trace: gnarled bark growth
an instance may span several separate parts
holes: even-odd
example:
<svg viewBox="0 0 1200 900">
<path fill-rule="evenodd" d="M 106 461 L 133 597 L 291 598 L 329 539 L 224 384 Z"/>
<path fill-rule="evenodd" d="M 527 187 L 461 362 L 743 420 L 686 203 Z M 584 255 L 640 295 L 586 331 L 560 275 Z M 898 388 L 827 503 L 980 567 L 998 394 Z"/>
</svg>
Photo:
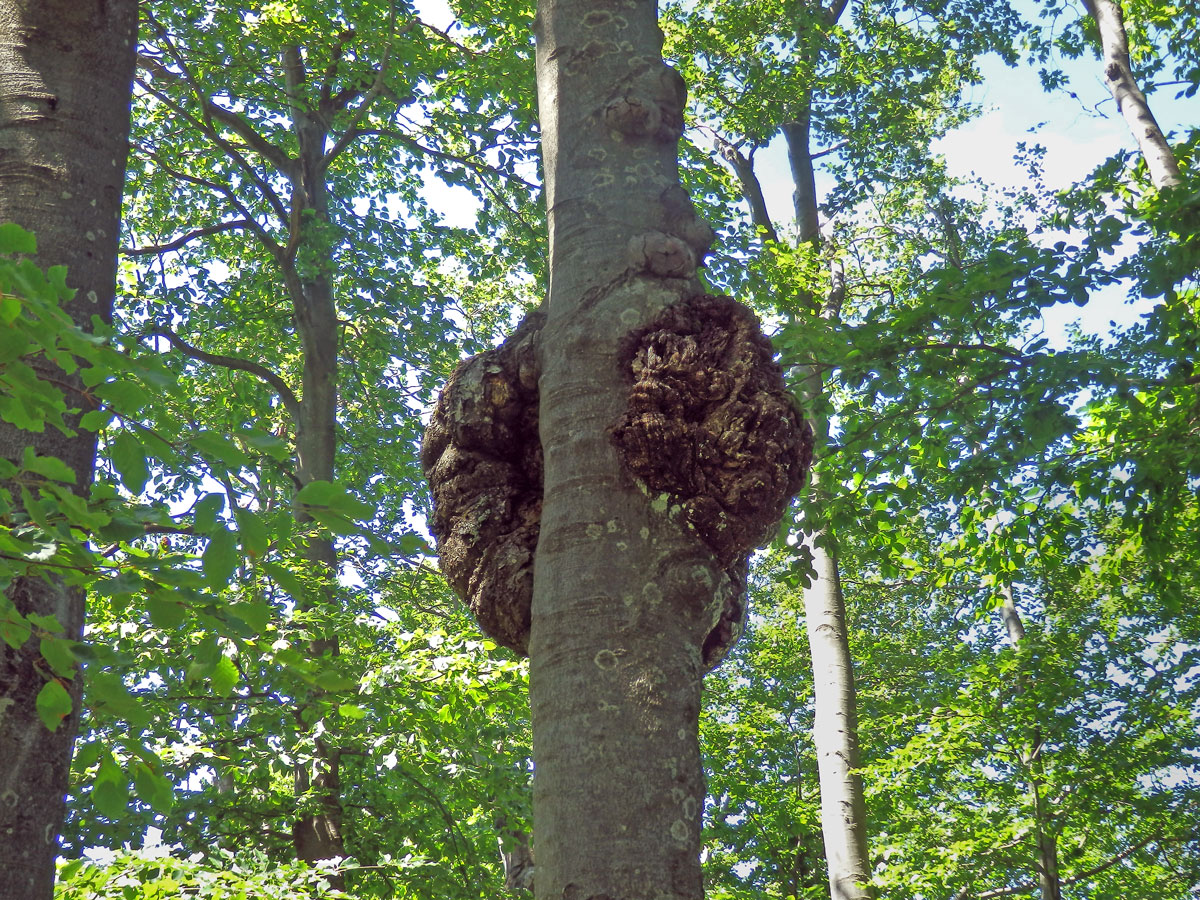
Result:
<svg viewBox="0 0 1200 900">
<path fill-rule="evenodd" d="M 502 345 L 467 359 L 458 366 L 439 399 L 425 434 L 421 460 L 435 500 L 430 527 L 437 539 L 442 570 L 452 587 L 463 598 L 486 634 L 521 655 L 527 655 L 534 550 L 537 543 L 542 495 L 542 452 L 538 437 L 536 340 L 544 317 L 540 311 L 531 314 Z"/>
<path fill-rule="evenodd" d="M 697 295 L 664 309 L 652 322 L 628 334 L 619 362 L 630 382 L 627 412 L 611 431 L 625 467 L 654 495 L 661 497 L 662 511 L 676 516 L 702 540 L 736 585 L 702 651 L 705 667 L 716 666 L 740 636 L 745 615 L 745 574 L 750 552 L 769 538 L 788 504 L 802 486 L 812 458 L 812 434 L 787 390 L 769 343 L 751 310 L 726 296 Z M 534 551 L 538 538 L 542 497 L 542 452 L 538 437 L 536 343 L 543 318 L 540 311 L 530 315 L 504 344 L 462 362 L 446 386 L 428 427 L 421 458 L 435 498 L 432 522 L 444 573 L 489 636 L 520 654 L 527 654 Z"/>
<path fill-rule="evenodd" d="M 613 433 L 624 464 L 652 493 L 666 492 L 671 510 L 677 512 L 714 554 L 738 590 L 727 601 L 717 626 L 702 648 L 706 668 L 716 666 L 740 636 L 745 615 L 745 573 L 750 553 L 770 537 L 788 504 L 801 488 L 812 460 L 812 433 L 786 388 L 781 371 L 752 311 L 725 296 L 697 295 L 666 309 L 652 322 L 629 335 L 622 360 L 632 377 L 627 413 Z"/>
</svg>

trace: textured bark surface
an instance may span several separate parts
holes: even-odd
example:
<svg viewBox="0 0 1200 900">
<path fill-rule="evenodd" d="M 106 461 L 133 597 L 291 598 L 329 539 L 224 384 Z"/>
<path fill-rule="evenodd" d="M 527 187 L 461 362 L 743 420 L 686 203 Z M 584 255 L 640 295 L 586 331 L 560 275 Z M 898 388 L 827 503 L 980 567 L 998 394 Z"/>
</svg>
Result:
<svg viewBox="0 0 1200 900">
<path fill-rule="evenodd" d="M 699 294 L 667 309 L 650 324 L 629 334 L 621 361 L 632 378 L 627 411 L 613 434 L 624 464 L 668 510 L 697 533 L 725 569 L 737 591 L 727 599 L 718 624 L 705 641 L 702 658 L 707 669 L 719 662 L 740 636 L 746 612 L 744 581 L 750 552 L 770 538 L 786 508 L 802 486 L 812 458 L 812 434 L 785 386 L 781 370 L 753 312 L 730 298 Z"/>
<path fill-rule="evenodd" d="M 89 330 L 93 315 L 109 320 L 114 298 L 120 209 L 128 144 L 130 87 L 134 68 L 137 19 L 136 0 L 0 0 L 0 222 L 15 222 L 36 234 L 40 266 L 67 265 L 67 283 L 78 291 L 66 308 L 76 323 Z M 0 643 L 0 898 L 39 900 L 51 897 L 71 751 L 77 720 L 73 713 L 54 733 L 47 730 L 36 713 L 35 698 L 49 677 L 34 636 L 17 650 Z M 35 435 L 0 422 L 0 455 L 18 460 L 26 446 L 64 460 L 76 474 L 76 491 L 87 493 L 94 473 L 95 434 L 82 430 L 70 438 L 52 429 Z M 83 594 L 41 580 L 17 579 L 5 590 L 20 612 L 55 616 L 71 638 L 80 636 L 84 615 Z M 53 373 L 72 392 L 81 387 L 77 377 Z M 81 394 L 67 395 L 67 406 L 85 406 Z"/>
<path fill-rule="evenodd" d="M 1132 72 L 1127 36 L 1120 0 L 1084 0 L 1086 8 L 1096 23 L 1100 38 L 1105 82 L 1129 128 L 1147 164 L 1153 182 L 1158 189 L 1177 185 L 1182 181 L 1177 161 Z"/>
<path fill-rule="evenodd" d="M 780 369 L 752 311 L 729 298 L 698 294 L 670 307 L 644 327 L 626 335 L 618 362 L 629 378 L 626 412 L 612 432 L 624 465 L 656 499 L 651 501 L 696 532 L 717 558 L 738 591 L 728 597 L 719 620 L 705 640 L 702 656 L 706 670 L 717 664 L 740 635 L 745 614 L 745 573 L 750 552 L 770 537 L 788 503 L 800 489 L 811 460 L 811 433 L 785 387 Z M 528 649 L 534 554 L 540 527 L 543 465 L 538 433 L 537 342 L 544 317 L 540 310 L 530 315 L 502 345 L 460 363 L 439 399 L 426 432 L 421 457 L 435 500 L 431 528 L 437 538 L 442 570 L 489 637 L 523 655 Z"/>
<path fill-rule="evenodd" d="M 466 601 L 484 633 L 523 656 L 528 652 L 534 552 L 537 542 L 542 500 L 542 454 L 538 436 L 538 410 L 536 340 L 544 317 L 540 311 L 530 315 L 500 347 L 475 355 L 459 365 L 440 397 L 425 433 L 421 460 L 433 494 L 434 509 L 429 526 L 437 539 L 441 569 L 453 588 Z"/>
<path fill-rule="evenodd" d="M 740 634 L 747 553 L 771 531 L 808 468 L 807 434 L 751 313 L 730 299 L 705 296 L 695 273 L 714 237 L 679 183 L 676 157 L 686 95 L 681 77 L 663 63 L 654 0 L 541 0 L 536 25 L 539 104 L 550 238 L 550 286 L 547 304 L 502 345 L 460 365 L 433 414 L 422 455 L 436 501 L 432 523 L 446 573 L 491 636 L 521 653 L 528 647 L 534 742 L 535 893 L 540 900 L 696 900 L 704 895 L 698 851 L 704 792 L 698 737 L 701 678 Z"/>
<path fill-rule="evenodd" d="M 628 411 L 629 375 L 619 364 L 629 334 L 647 327 L 667 307 L 703 293 L 694 272 L 712 240 L 712 230 L 697 218 L 677 176 L 677 145 L 685 96 L 681 78 L 662 63 L 656 4 L 650 0 L 541 0 L 536 24 L 539 103 L 550 235 L 550 289 L 540 343 L 539 428 L 544 458 L 544 496 L 535 562 L 530 641 L 534 763 L 535 894 L 539 900 L 694 900 L 703 896 L 699 851 L 704 789 L 697 734 L 704 644 L 738 589 L 717 557 L 682 519 L 638 487 L 612 434 Z"/>
</svg>

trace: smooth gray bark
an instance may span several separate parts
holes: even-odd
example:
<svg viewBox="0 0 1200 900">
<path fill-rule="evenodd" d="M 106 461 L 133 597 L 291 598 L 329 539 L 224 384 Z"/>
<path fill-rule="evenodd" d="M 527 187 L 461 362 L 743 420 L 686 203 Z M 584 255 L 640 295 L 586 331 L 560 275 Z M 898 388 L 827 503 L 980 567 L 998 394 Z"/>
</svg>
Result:
<svg viewBox="0 0 1200 900">
<path fill-rule="evenodd" d="M 719 615 L 730 579 L 705 548 L 672 517 L 666 498 L 649 498 L 636 488 L 617 456 L 610 430 L 624 411 L 629 384 L 617 365 L 621 338 L 671 304 L 699 291 L 694 269 L 712 234 L 680 200 L 676 153 L 684 99 L 683 81 L 663 64 L 655 1 L 540 0 L 537 24 L 537 72 L 550 236 L 550 284 L 546 322 L 541 336 L 540 431 L 545 461 L 544 503 L 535 562 L 530 650 L 534 751 L 535 893 L 540 900 L 694 900 L 703 896 L 699 851 L 704 789 L 698 738 L 703 641 Z"/>
<path fill-rule="evenodd" d="M 873 895 L 868 885 L 871 870 L 867 847 L 865 798 L 861 778 L 857 773 L 860 763 L 856 710 L 856 695 L 838 560 L 836 534 L 824 528 L 814 533 L 808 543 L 816 579 L 803 593 L 814 679 L 814 715 L 813 738 L 817 754 L 822 814 L 822 831 L 832 900 L 867 900 Z M 819 245 L 821 240 L 813 160 L 810 145 L 810 98 L 806 98 L 795 122 L 783 126 L 794 183 L 794 203 L 801 241 Z M 829 321 L 839 317 L 846 287 L 840 269 L 833 268 L 830 289 L 820 312 Z M 823 406 L 821 375 L 814 370 L 805 380 L 804 408 L 815 411 Z M 815 453 L 818 459 L 829 438 L 828 420 L 818 416 L 814 417 Z M 819 498 L 822 487 L 815 471 L 809 488 Z"/>
<path fill-rule="evenodd" d="M 1084 0 L 1086 8 L 1096 23 L 1099 31 L 1105 82 L 1129 128 L 1147 164 L 1153 183 L 1160 189 L 1177 185 L 1182 181 L 1176 158 L 1153 114 L 1146 98 L 1132 73 L 1127 36 L 1122 9 L 1119 0 Z"/>
<path fill-rule="evenodd" d="M 130 91 L 134 64 L 137 23 L 137 0 L 0 0 L 0 222 L 15 222 L 36 234 L 39 266 L 67 265 L 67 283 L 78 290 L 67 308 L 75 323 L 90 331 L 93 314 L 109 321 L 114 299 L 120 210 L 128 145 Z M 47 900 L 51 897 L 77 714 L 70 715 L 53 733 L 41 723 L 34 700 L 48 678 L 35 635 L 16 651 L 0 641 L 0 897 L 16 900 Z M 85 430 L 68 437 L 52 429 L 36 435 L 0 422 L 0 455 L 18 460 L 26 446 L 64 460 L 76 474 L 76 491 L 86 495 L 93 477 L 96 435 Z M 84 617 L 84 594 L 38 579 L 17 578 L 6 590 L 20 612 L 56 616 L 68 637 L 81 637 Z M 82 388 L 78 376 L 54 375 L 72 393 Z M 68 406 L 87 407 L 81 392 L 66 396 Z M 68 686 L 78 698 L 78 677 Z"/>
</svg>

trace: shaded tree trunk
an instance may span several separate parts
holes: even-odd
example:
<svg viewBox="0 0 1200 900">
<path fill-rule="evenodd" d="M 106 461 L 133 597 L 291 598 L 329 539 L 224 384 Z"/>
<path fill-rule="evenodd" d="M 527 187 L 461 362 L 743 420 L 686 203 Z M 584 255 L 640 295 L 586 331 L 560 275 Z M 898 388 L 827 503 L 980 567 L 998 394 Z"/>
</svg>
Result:
<svg viewBox="0 0 1200 900">
<path fill-rule="evenodd" d="M 1028 746 L 1019 751 L 1019 759 L 1027 774 L 1027 790 L 1032 811 L 1036 849 L 1036 867 L 1042 900 L 1062 900 L 1057 847 L 1057 837 L 1051 828 L 1037 768 L 1041 755 L 1042 739 L 1040 728 L 1035 727 L 1030 733 Z M 1011 585 L 1004 585 L 999 612 L 1010 642 L 1015 649 L 1025 640 L 1025 628 L 1015 601 Z M 1029 678 L 1022 673 L 1017 690 L 1023 690 Z"/>
<path fill-rule="evenodd" d="M 281 261 L 303 352 L 303 364 L 297 428 L 297 476 L 301 486 L 317 481 L 334 481 L 337 438 L 338 327 L 336 304 L 331 281 L 332 253 L 329 244 L 329 189 L 326 178 L 328 130 L 304 103 L 303 86 L 307 78 L 299 48 L 285 49 L 282 59 L 298 152 L 293 170 L 289 252 Z M 292 827 L 296 858 L 309 862 L 345 856 L 340 764 L 340 753 L 321 737 L 315 739 L 316 754 L 311 766 L 301 764 L 294 770 L 297 796 L 316 791 L 318 811 L 300 816 Z M 336 605 L 337 553 L 330 537 L 310 538 L 306 558 L 323 582 L 323 593 L 316 604 Z M 322 634 L 313 639 L 308 651 L 313 658 L 335 657 L 340 653 L 336 634 Z M 308 252 L 310 260 L 304 268 L 295 264 L 301 251 Z M 342 887 L 342 879 L 334 878 L 334 887 Z"/>
<path fill-rule="evenodd" d="M 1132 73 L 1127 36 L 1120 0 L 1084 0 L 1086 8 L 1098 27 L 1105 82 L 1129 128 L 1147 164 L 1153 182 L 1157 188 L 1176 186 L 1182 181 L 1176 158 L 1153 114 L 1146 98 Z"/>
<path fill-rule="evenodd" d="M 0 5 L 0 222 L 14 222 L 36 234 L 40 266 L 67 265 L 67 283 L 78 291 L 66 307 L 75 323 L 90 331 L 93 315 L 110 321 L 114 297 L 120 212 L 128 144 L 130 92 L 134 66 L 137 22 L 137 0 L 1 0 Z M 34 700 L 51 675 L 40 657 L 36 635 L 16 650 L 0 643 L 0 897 L 27 900 L 51 898 L 77 714 L 73 713 L 52 733 L 41 723 Z M 76 474 L 76 492 L 87 495 L 94 473 L 96 435 L 84 429 L 69 437 L 51 429 L 36 435 L 0 422 L 0 456 L 19 461 L 25 447 L 64 460 Z M 5 591 L 20 613 L 55 617 L 69 638 L 81 637 L 85 598 L 81 592 L 42 580 L 18 578 Z M 52 374 L 67 387 L 66 405 L 86 408 L 78 375 Z M 68 685 L 78 705 L 78 678 Z"/>
</svg>

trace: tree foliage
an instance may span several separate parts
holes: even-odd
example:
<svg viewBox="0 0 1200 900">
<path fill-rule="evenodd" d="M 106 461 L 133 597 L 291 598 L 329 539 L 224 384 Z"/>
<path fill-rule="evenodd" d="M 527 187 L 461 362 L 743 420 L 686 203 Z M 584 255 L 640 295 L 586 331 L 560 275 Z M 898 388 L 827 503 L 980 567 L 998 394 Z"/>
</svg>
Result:
<svg viewBox="0 0 1200 900">
<path fill-rule="evenodd" d="M 70 714 L 73 679 L 85 688 L 58 896 L 291 896 L 484 897 L 508 891 L 501 857 L 529 838 L 531 769 L 525 665 L 481 636 L 441 579 L 427 543 L 417 447 L 431 400 L 460 357 L 488 347 L 547 289 L 529 10 L 523 4 L 456 2 L 449 27 L 420 3 L 265 0 L 144 4 L 115 322 L 84 333 L 60 308 L 70 297 L 63 271 L 34 265 L 35 237 L 0 225 L 0 419 L 29 433 L 84 428 L 100 435 L 97 482 L 83 495 L 62 460 L 32 452 L 0 463 L 0 580 L 45 576 L 88 590 L 88 628 L 83 642 L 2 600 L 0 636 L 13 651 L 36 642 L 45 679 L 36 710 L 51 730 Z M 821 503 L 806 498 L 750 573 L 753 612 L 742 645 L 706 680 L 701 734 L 708 779 L 703 858 L 710 897 L 826 897 L 808 644 L 800 595 L 812 575 L 802 538 L 822 529 L 836 540 L 856 672 L 873 882 L 881 897 L 966 899 L 1045 894 L 1048 845 L 1062 898 L 1187 897 L 1200 883 L 1199 529 L 1200 188 L 1196 128 L 1169 136 L 1184 183 L 1158 192 L 1137 155 L 1122 151 L 1060 193 L 1042 183 L 1043 151 L 1032 141 L 1020 151 L 1031 178 L 1019 191 L 951 178 L 934 142 L 979 113 L 968 98 L 986 56 L 1037 69 L 1049 92 L 1084 91 L 1068 74 L 1097 51 L 1093 20 L 1061 4 L 813 2 L 666 3 L 666 46 L 691 87 L 682 175 L 703 218 L 723 224 L 706 283 L 751 304 L 771 324 L 794 390 L 818 399 L 831 434 L 820 460 Z M 312 400 L 298 299 L 321 282 L 333 302 L 336 360 L 335 473 L 305 481 L 296 408 Z M 1125 0 L 1133 71 L 1149 98 L 1195 95 L 1199 80 L 1194 8 Z M 762 190 L 765 161 L 803 121 L 820 190 L 819 247 Z M 333 797 L 340 807 L 346 859 L 313 867 L 296 859 L 293 826 Z M 1048 333 L 1042 317 L 1068 305 L 1090 318 L 1114 295 L 1144 311 L 1133 325 Z M 45 375 L 51 364 L 83 378 L 86 405 Z M 836 316 L 816 308 L 840 270 L 846 295 Z M 318 541 L 337 554 L 331 572 L 311 564 Z M 167 847 L 137 851 L 150 827 Z M 319 781 L 335 757 L 340 784 Z"/>
</svg>

